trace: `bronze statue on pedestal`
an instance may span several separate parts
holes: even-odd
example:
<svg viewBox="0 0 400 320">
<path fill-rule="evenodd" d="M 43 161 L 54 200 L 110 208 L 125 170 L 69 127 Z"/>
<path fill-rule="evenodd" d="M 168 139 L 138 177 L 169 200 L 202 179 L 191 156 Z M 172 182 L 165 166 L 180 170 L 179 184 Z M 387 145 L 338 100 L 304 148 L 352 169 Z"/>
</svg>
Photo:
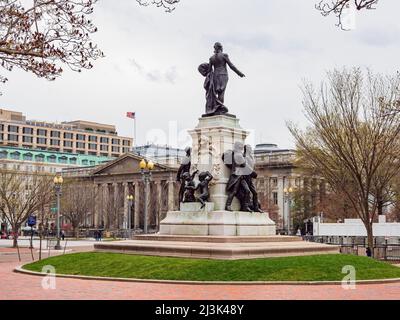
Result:
<svg viewBox="0 0 400 320">
<path fill-rule="evenodd" d="M 206 78 L 204 85 L 206 92 L 206 114 L 203 116 L 210 116 L 224 114 L 228 114 L 228 109 L 224 104 L 225 91 L 229 80 L 227 68 L 227 64 L 239 77 L 246 77 L 243 73 L 236 68 L 230 60 L 228 55 L 224 53 L 221 43 L 217 42 L 214 46 L 215 51 L 214 55 L 210 58 L 209 63 L 201 64 L 198 69 L 201 74 Z"/>
</svg>

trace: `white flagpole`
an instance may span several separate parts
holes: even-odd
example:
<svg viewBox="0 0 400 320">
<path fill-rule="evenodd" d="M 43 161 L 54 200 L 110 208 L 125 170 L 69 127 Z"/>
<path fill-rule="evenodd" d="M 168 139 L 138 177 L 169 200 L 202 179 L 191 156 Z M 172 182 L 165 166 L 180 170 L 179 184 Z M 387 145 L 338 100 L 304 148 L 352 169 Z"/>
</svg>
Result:
<svg viewBox="0 0 400 320">
<path fill-rule="evenodd" d="M 136 113 L 135 111 L 134 120 L 134 137 L 133 146 L 136 147 L 137 145 L 136 136 L 137 138 L 136 123 Z"/>
</svg>

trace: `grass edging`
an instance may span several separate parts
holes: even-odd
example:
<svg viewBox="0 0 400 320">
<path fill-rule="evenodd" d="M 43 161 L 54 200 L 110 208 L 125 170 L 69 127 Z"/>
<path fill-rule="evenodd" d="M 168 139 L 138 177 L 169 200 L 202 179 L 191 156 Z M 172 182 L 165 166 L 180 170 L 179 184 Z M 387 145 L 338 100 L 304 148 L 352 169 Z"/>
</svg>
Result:
<svg viewBox="0 0 400 320">
<path fill-rule="evenodd" d="M 140 279 L 92 276 L 76 275 L 54 274 L 55 278 L 63 278 L 80 280 L 107 281 L 127 282 L 140 283 L 171 284 L 194 285 L 270 285 L 341 285 L 342 281 L 195 281 L 173 280 Z M 372 284 L 400 283 L 400 278 L 394 278 L 392 279 L 383 279 L 361 280 L 356 280 L 355 285 Z M 13 272 L 43 277 L 51 275 L 49 273 L 45 273 L 27 270 L 22 267 L 24 266 L 15 267 Z"/>
</svg>

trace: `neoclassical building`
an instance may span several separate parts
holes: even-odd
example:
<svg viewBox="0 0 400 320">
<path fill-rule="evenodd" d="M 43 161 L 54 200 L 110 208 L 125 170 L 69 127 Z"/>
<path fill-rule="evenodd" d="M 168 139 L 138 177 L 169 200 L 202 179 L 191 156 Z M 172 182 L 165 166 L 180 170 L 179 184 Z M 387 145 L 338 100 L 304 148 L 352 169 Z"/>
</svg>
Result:
<svg viewBox="0 0 400 320">
<path fill-rule="evenodd" d="M 94 212 L 89 214 L 84 224 L 89 227 L 104 228 L 109 230 L 126 229 L 127 225 L 129 208 L 127 199 L 128 195 L 132 195 L 134 199 L 131 210 L 132 229 L 143 229 L 144 221 L 144 213 L 145 199 L 144 192 L 145 188 L 139 164 L 143 158 L 133 153 L 127 153 L 116 159 L 103 165 L 92 167 L 73 169 L 63 169 L 63 177 L 73 179 L 75 183 L 84 182 L 91 182 L 96 191 L 96 196 Z M 148 220 L 149 230 L 157 231 L 159 223 L 165 216 L 167 211 L 176 209 L 178 206 L 178 200 L 177 191 L 179 187 L 176 177 L 177 169 L 165 166 L 157 163 L 151 173 L 151 179 L 149 187 Z"/>
<path fill-rule="evenodd" d="M 131 229 L 143 229 L 144 221 L 145 189 L 139 164 L 143 157 L 132 153 L 127 153 L 114 160 L 102 165 L 82 168 L 64 169 L 63 176 L 72 179 L 77 183 L 81 181 L 90 182 L 96 190 L 96 199 L 93 212 L 89 213 L 84 225 L 88 227 L 103 228 L 110 230 L 126 229 L 129 211 L 127 196 L 132 195 L 134 199 L 131 211 Z M 292 218 L 291 207 L 292 194 L 286 191 L 302 187 L 312 179 L 303 175 L 300 169 L 295 166 L 295 150 L 279 149 L 276 145 L 265 144 L 255 147 L 256 169 L 258 176 L 256 183 L 262 208 L 269 211 L 271 217 L 277 224 L 277 230 L 287 230 L 289 222 Z M 150 193 L 148 207 L 148 221 L 149 231 L 158 231 L 159 223 L 165 216 L 168 211 L 178 209 L 178 196 L 179 184 L 176 180 L 177 166 L 168 166 L 157 163 L 153 171 L 150 186 Z"/>
</svg>

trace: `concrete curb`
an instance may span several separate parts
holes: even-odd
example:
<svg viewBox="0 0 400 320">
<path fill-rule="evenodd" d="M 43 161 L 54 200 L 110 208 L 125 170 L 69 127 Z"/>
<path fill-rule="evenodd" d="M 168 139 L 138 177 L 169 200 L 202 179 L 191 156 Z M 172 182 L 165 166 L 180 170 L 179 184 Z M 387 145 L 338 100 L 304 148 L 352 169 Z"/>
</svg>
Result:
<svg viewBox="0 0 400 320">
<path fill-rule="evenodd" d="M 342 285 L 342 281 L 235 281 L 191 281 L 169 280 L 140 279 L 128 278 L 100 277 L 94 276 L 72 275 L 56 274 L 56 278 L 67 278 L 81 280 L 89 280 L 108 281 L 125 282 L 144 283 L 167 284 L 192 285 L 268 285 L 291 285 L 295 286 L 304 285 Z M 394 279 L 358 280 L 355 285 L 372 284 L 400 283 L 400 278 L 396 278 Z M 49 273 L 44 273 L 26 270 L 23 266 L 14 267 L 14 272 L 19 273 L 42 277 L 50 275 Z"/>
</svg>

